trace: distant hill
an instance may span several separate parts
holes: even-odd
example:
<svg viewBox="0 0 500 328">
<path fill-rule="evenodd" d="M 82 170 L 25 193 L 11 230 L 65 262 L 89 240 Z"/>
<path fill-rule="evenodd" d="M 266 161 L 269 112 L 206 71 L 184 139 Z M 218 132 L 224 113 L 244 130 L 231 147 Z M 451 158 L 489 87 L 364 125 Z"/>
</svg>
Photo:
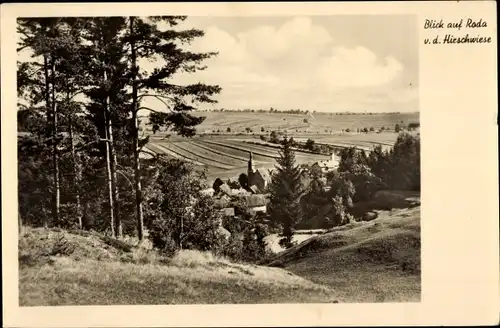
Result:
<svg viewBox="0 0 500 328">
<path fill-rule="evenodd" d="M 287 131 L 294 134 L 299 133 L 303 134 L 310 133 L 340 132 L 344 129 L 349 129 L 356 132 L 358 128 L 369 128 L 380 129 L 381 127 L 394 129 L 396 124 L 400 124 L 406 125 L 420 122 L 420 116 L 419 112 L 409 113 L 371 114 L 367 113 L 357 114 L 346 114 L 326 113 L 322 112 L 305 114 L 293 114 L 277 112 L 270 113 L 268 112 L 219 112 L 196 111 L 192 113 L 197 116 L 203 116 L 207 118 L 196 128 L 198 133 L 216 132 L 218 130 L 221 132 L 226 132 L 228 128 L 234 133 L 247 133 L 247 128 L 252 130 L 251 133 L 261 133 L 262 129 L 269 132 L 273 130 Z M 147 116 L 142 119 L 143 126 L 147 121 Z"/>
</svg>

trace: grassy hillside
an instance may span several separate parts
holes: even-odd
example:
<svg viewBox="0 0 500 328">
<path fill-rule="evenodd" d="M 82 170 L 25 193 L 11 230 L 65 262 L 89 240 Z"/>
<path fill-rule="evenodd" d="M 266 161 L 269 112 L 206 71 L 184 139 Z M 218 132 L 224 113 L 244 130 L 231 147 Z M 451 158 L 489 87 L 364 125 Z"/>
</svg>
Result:
<svg viewBox="0 0 500 328">
<path fill-rule="evenodd" d="M 409 209 L 399 209 L 381 212 L 379 218 L 369 222 L 359 222 L 336 228 L 325 234 L 313 237 L 294 247 L 279 254 L 267 264 L 281 267 L 309 280 L 334 287 L 341 300 L 345 302 L 396 302 L 409 301 L 418 302 L 420 298 L 420 206 Z"/>
<path fill-rule="evenodd" d="M 74 233 L 56 230 L 28 229 L 20 237 L 19 258 L 20 265 L 19 282 L 20 306 L 91 305 L 229 303 L 287 303 L 310 302 L 334 302 L 338 300 L 332 288 L 309 281 L 282 269 L 252 265 L 235 264 L 223 259 L 216 258 L 209 254 L 191 251 L 184 251 L 170 259 L 161 257 L 155 252 L 144 247 L 122 242 L 93 233 Z"/>
</svg>

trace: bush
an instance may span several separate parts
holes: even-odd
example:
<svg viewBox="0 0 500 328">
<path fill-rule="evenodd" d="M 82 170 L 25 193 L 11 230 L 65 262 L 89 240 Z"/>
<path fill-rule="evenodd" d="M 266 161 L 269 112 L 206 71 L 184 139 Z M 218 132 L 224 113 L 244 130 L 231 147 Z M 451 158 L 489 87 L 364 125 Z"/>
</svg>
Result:
<svg viewBox="0 0 500 328">
<path fill-rule="evenodd" d="M 153 221 L 150 231 L 150 238 L 154 247 L 168 254 L 172 254 L 178 250 L 183 249 L 218 252 L 222 246 L 224 238 L 219 231 L 220 223 L 222 219 L 218 211 L 210 203 L 212 202 L 205 196 L 200 196 L 191 211 L 186 211 L 183 216 L 171 216 L 165 215 Z"/>
<path fill-rule="evenodd" d="M 244 188 L 248 188 L 248 177 L 245 173 L 241 173 L 238 178 L 238 182 L 241 187 Z"/>
<path fill-rule="evenodd" d="M 280 142 L 278 135 L 278 133 L 277 132 L 273 130 L 270 135 L 270 140 L 268 140 L 272 143 L 279 144 Z"/>
<path fill-rule="evenodd" d="M 409 130 L 413 130 L 418 128 L 420 127 L 420 123 L 416 122 L 413 122 L 408 124 L 408 128 Z"/>
<path fill-rule="evenodd" d="M 225 183 L 219 178 L 217 178 L 214 182 L 212 186 L 213 190 L 214 188 L 215 193 L 218 193 L 220 191 L 220 187 Z"/>
<path fill-rule="evenodd" d="M 64 236 L 64 234 L 59 234 L 61 235 L 58 235 L 56 240 L 51 250 L 49 255 L 54 256 L 58 255 L 63 256 L 69 256 L 75 252 L 76 248 L 76 246 L 68 241 Z"/>
<path fill-rule="evenodd" d="M 288 249 L 292 247 L 297 245 L 297 241 L 293 241 L 291 238 L 287 237 L 284 237 L 280 239 L 278 243 L 282 248 Z"/>
<path fill-rule="evenodd" d="M 223 221 L 223 226 L 231 232 L 231 236 L 222 246 L 222 254 L 227 257 L 235 261 L 240 261 L 254 263 L 270 255 L 266 243 L 264 239 L 269 233 L 268 227 L 256 216 L 250 211 L 245 202 L 239 200 L 234 204 L 237 217 L 226 217 Z"/>
<path fill-rule="evenodd" d="M 191 249 L 203 251 L 216 251 L 224 238 L 219 231 L 220 224 L 222 220 L 219 210 L 215 208 L 212 197 L 201 195 L 199 192 L 201 188 L 199 177 L 188 167 L 183 162 L 171 161 L 162 167 L 155 182 L 159 191 L 147 200 L 149 207 L 148 213 L 148 223 L 149 237 L 154 247 L 170 255 L 179 249 Z"/>
</svg>

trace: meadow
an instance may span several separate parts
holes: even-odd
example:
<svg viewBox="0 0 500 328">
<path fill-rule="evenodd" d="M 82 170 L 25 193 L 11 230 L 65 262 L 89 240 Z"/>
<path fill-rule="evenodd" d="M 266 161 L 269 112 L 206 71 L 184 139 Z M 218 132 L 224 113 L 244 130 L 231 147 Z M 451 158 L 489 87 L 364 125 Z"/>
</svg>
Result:
<svg viewBox="0 0 500 328">
<path fill-rule="evenodd" d="M 381 212 L 379 218 L 369 222 L 357 222 L 331 229 L 319 235 L 297 233 L 298 245 L 284 251 L 279 250 L 275 256 L 257 265 L 237 263 L 207 253 L 196 251 L 181 251 L 171 258 L 164 257 L 146 243 L 139 244 L 134 239 L 116 240 L 95 232 L 67 231 L 59 229 L 25 228 L 20 236 L 19 253 L 20 271 L 19 276 L 20 306 L 167 304 L 203 304 L 310 303 L 355 302 L 399 302 L 420 300 L 420 206 L 413 208 L 397 209 Z M 272 240 L 268 240 L 269 246 L 273 249 Z"/>
</svg>

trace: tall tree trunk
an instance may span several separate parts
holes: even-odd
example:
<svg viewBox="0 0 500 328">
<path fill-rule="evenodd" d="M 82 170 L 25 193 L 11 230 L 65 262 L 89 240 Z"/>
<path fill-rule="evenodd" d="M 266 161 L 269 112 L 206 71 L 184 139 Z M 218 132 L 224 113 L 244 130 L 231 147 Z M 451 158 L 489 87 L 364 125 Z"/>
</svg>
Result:
<svg viewBox="0 0 500 328">
<path fill-rule="evenodd" d="M 52 57 L 51 69 L 52 85 L 51 96 L 52 118 L 52 150 L 53 172 L 53 204 L 52 217 L 55 224 L 60 224 L 60 183 L 59 160 L 58 143 L 57 139 L 58 135 L 58 117 L 57 112 L 56 93 L 55 89 L 56 81 L 55 77 L 56 71 L 55 59 Z"/>
<path fill-rule="evenodd" d="M 44 71 L 45 93 L 46 116 L 46 118 L 47 122 L 45 136 L 50 139 L 52 126 L 51 113 L 52 109 L 50 101 L 51 97 L 50 87 L 49 68 L 49 64 L 48 55 L 45 54 L 43 57 L 44 59 Z M 47 228 L 48 226 L 48 219 L 47 217 L 44 221 L 44 227 Z"/>
<path fill-rule="evenodd" d="M 133 132 L 134 169 L 134 173 L 136 201 L 136 205 L 137 227 L 139 240 L 143 240 L 144 230 L 143 216 L 142 199 L 142 192 L 140 172 L 139 144 L 139 140 L 138 101 L 137 72 L 138 74 L 137 59 L 135 45 L 135 41 L 133 40 L 134 30 L 134 24 L 135 18 L 130 16 L 130 34 L 132 37 L 130 42 L 131 50 L 132 74 L 132 110 Z"/>
<path fill-rule="evenodd" d="M 109 146 L 110 167 L 111 175 L 111 183 L 112 193 L 114 208 L 114 230 L 116 237 L 122 238 L 123 233 L 122 224 L 121 220 L 119 216 L 119 187 L 117 181 L 117 157 L 114 145 L 113 130 L 113 121 L 111 113 L 109 97 L 108 98 L 107 104 L 106 108 L 107 112 L 105 124 L 106 126 L 106 134 L 107 142 Z M 106 82 L 108 80 L 107 73 L 108 72 L 104 71 L 104 78 Z"/>
<path fill-rule="evenodd" d="M 105 134 L 105 152 L 107 180 L 108 190 L 108 201 L 109 207 L 110 223 L 111 233 L 112 237 L 116 237 L 115 226 L 115 217 L 114 212 L 115 208 L 114 206 L 113 181 L 113 177 L 111 169 L 110 143 L 110 139 L 108 126 L 109 116 L 109 97 L 107 93 L 104 103 L 104 108 L 103 112 L 105 128 L 104 130 Z M 104 83 L 107 84 L 107 76 L 105 71 L 104 74 Z"/>
<path fill-rule="evenodd" d="M 113 194 L 115 209 L 115 227 L 116 235 L 119 239 L 123 237 L 123 231 L 122 222 L 120 217 L 119 196 L 119 187 L 117 177 L 117 172 L 118 168 L 116 150 L 115 152 L 113 133 L 112 123 L 112 119 L 110 117 L 108 128 L 109 128 L 108 133 L 110 149 L 111 163 L 112 178 L 113 190 Z"/>
<path fill-rule="evenodd" d="M 52 109 L 50 105 L 50 100 L 51 94 L 50 90 L 49 69 L 49 62 L 48 57 L 45 53 L 44 58 L 44 73 L 45 91 L 45 95 L 46 115 L 47 125 L 49 125 L 51 121 L 51 111 Z M 50 129 L 47 129 L 47 137 L 50 137 Z"/>
<path fill-rule="evenodd" d="M 78 226 L 81 230 L 83 227 L 82 216 L 83 218 L 82 212 L 80 196 L 80 190 L 81 172 L 80 161 L 78 156 L 75 150 L 74 136 L 73 129 L 72 115 L 70 112 L 69 117 L 69 134 L 71 145 L 71 153 L 73 165 L 74 181 L 75 194 L 78 220 Z"/>
</svg>

